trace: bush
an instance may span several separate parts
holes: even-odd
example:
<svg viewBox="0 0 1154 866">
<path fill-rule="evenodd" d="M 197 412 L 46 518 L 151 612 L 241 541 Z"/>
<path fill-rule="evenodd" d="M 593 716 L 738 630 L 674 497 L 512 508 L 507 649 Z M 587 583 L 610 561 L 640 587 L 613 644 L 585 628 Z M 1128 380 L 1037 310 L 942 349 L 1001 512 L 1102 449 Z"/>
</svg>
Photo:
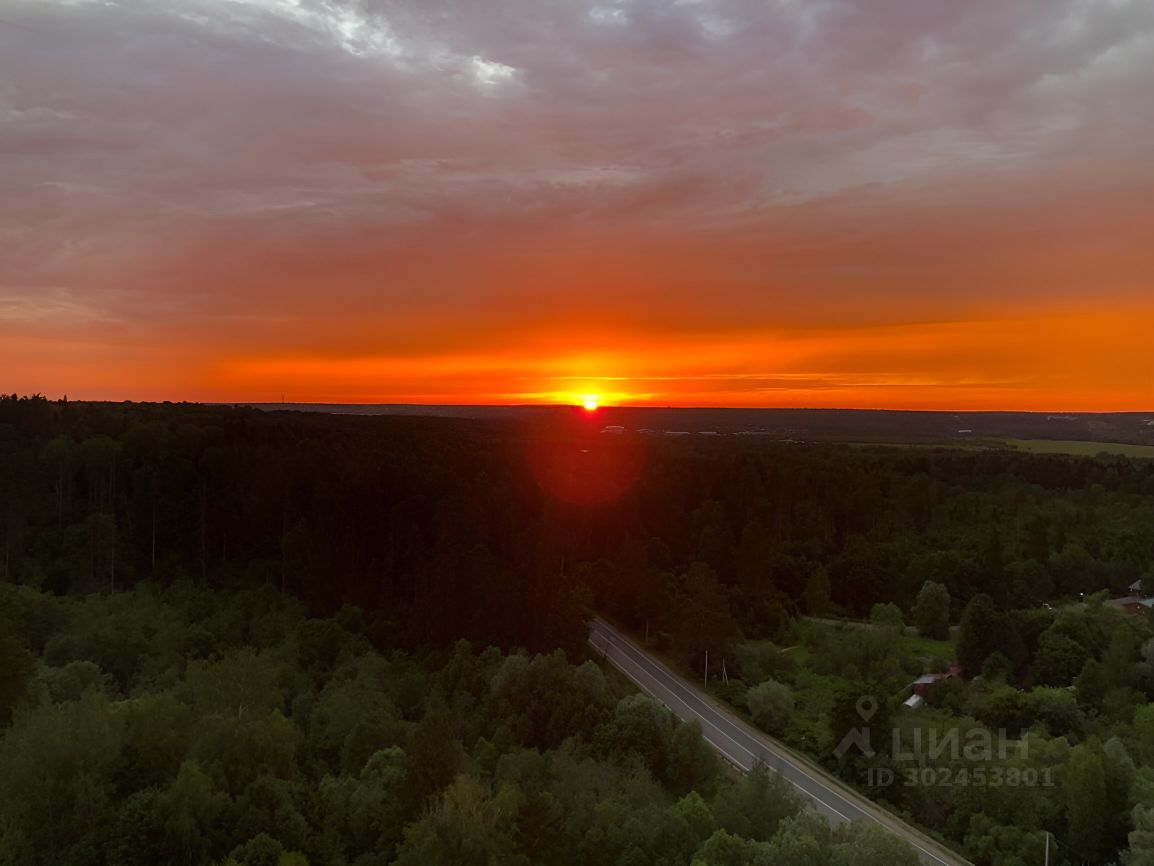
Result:
<svg viewBox="0 0 1154 866">
<path fill-rule="evenodd" d="M 790 723 L 794 712 L 794 699 L 791 689 L 784 684 L 771 679 L 763 682 L 749 689 L 746 694 L 746 703 L 756 724 L 768 732 L 779 735 L 783 733 Z"/>
</svg>

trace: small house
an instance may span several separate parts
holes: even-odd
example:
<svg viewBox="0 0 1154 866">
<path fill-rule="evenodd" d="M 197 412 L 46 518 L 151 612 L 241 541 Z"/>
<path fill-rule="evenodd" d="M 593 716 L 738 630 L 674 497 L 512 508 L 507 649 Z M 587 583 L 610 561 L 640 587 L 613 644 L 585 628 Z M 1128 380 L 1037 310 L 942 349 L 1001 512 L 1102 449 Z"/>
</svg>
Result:
<svg viewBox="0 0 1154 866">
<path fill-rule="evenodd" d="M 931 687 L 942 680 L 961 676 L 961 667 L 956 661 L 952 661 L 945 672 L 935 673 L 926 673 L 920 676 L 910 684 L 914 695 L 924 698 Z"/>
<path fill-rule="evenodd" d="M 946 677 L 946 674 L 936 673 L 927 673 L 918 677 L 911 685 L 914 695 L 924 698 L 930 687 L 942 679 Z"/>
<path fill-rule="evenodd" d="M 1144 615 L 1154 607 L 1154 597 L 1148 597 L 1144 598 L 1132 595 L 1114 599 L 1110 599 L 1105 602 L 1106 606 L 1116 608 L 1129 615 L 1136 616 Z"/>
</svg>

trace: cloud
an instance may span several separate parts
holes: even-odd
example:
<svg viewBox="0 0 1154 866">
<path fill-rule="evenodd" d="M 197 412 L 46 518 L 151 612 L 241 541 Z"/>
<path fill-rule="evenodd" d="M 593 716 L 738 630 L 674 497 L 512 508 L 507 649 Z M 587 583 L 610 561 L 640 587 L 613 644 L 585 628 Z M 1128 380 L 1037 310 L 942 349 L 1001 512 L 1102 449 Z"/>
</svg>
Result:
<svg viewBox="0 0 1154 866">
<path fill-rule="evenodd" d="M 70 290 L 60 287 L 38 287 L 33 293 L 17 286 L 7 287 L 0 286 L 0 323 L 21 326 L 30 324 L 49 323 L 72 325 L 103 321 L 109 321 L 109 316 L 101 307 L 76 299 Z"/>
<path fill-rule="evenodd" d="M 0 16 L 0 245 L 0 285 L 8 286 L 0 333 L 31 318 L 69 328 L 81 314 L 186 344 L 202 370 L 256 342 L 267 352 L 440 352 L 444 345 L 541 338 L 566 349 L 597 329 L 631 334 L 803 330 L 822 320 L 871 326 L 967 317 L 1007 304 L 1041 309 L 1096 297 L 1123 298 L 1148 294 L 1154 212 L 1148 145 L 1154 130 L 1154 6 L 1143 0 L 974 0 L 823 0 L 819 2 L 600 0 L 548 3 L 526 0 L 9 0 Z"/>
</svg>

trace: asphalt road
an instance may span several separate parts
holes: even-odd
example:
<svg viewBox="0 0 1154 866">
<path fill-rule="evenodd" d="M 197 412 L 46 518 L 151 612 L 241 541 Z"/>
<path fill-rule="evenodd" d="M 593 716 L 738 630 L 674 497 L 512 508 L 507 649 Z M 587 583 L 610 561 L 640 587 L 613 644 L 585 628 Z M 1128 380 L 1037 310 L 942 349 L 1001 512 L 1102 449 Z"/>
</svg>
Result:
<svg viewBox="0 0 1154 866">
<path fill-rule="evenodd" d="M 731 763 L 744 771 L 751 770 L 757 761 L 779 773 L 805 796 L 817 811 L 836 823 L 851 820 L 875 822 L 900 836 L 915 848 L 928 866 L 970 866 L 968 861 L 939 845 L 912 827 L 801 760 L 771 738 L 757 731 L 704 695 L 702 691 L 641 649 L 620 631 L 598 617 L 590 623 L 589 643 L 644 691 L 659 700 L 681 719 L 698 721 L 704 737 Z"/>
</svg>

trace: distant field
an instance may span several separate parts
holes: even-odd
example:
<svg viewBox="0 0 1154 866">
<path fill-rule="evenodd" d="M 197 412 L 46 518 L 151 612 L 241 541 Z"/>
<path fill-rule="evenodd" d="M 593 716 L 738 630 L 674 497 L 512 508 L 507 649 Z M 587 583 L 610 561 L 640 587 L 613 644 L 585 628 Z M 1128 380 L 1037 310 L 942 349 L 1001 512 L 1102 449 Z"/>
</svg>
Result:
<svg viewBox="0 0 1154 866">
<path fill-rule="evenodd" d="M 872 442 L 852 442 L 844 443 L 854 448 L 864 449 L 885 448 L 920 449 L 934 450 L 943 449 L 974 451 L 990 450 L 996 448 L 1006 447 L 1001 441 L 983 440 L 950 440 L 926 442 L 888 442 L 884 443 Z"/>
<path fill-rule="evenodd" d="M 995 443 L 1041 439 L 1077 442 L 1100 440 L 1154 444 L 1154 411 L 1142 413 L 1062 414 L 1010 412 L 934 412 L 863 410 L 635 407 L 604 405 L 597 411 L 595 420 L 603 426 L 623 426 L 627 431 L 638 430 L 758 434 L 752 439 L 856 443 L 922 443 L 934 448 L 936 443 L 958 448 L 961 442 Z M 477 419 L 538 422 L 550 418 L 587 417 L 574 405 L 482 406 L 269 403 L 249 405 L 263 410 L 366 415 L 438 416 Z"/>
<path fill-rule="evenodd" d="M 931 449 L 944 448 L 966 450 L 995 450 L 1006 449 L 1041 454 L 1066 454 L 1078 456 L 1095 456 L 1102 453 L 1138 458 L 1154 459 L 1154 445 L 1144 445 L 1102 442 L 1034 439 L 974 439 L 919 443 L 867 443 L 861 442 L 847 443 L 859 448 L 886 447 Z"/>
<path fill-rule="evenodd" d="M 1103 452 L 1131 457 L 1154 459 L 1154 446 L 1086 441 L 1072 441 L 1029 439 L 1005 439 L 1005 444 L 1010 447 L 1034 453 L 1055 454 L 1069 454 L 1087 456 L 1093 456 Z"/>
</svg>

